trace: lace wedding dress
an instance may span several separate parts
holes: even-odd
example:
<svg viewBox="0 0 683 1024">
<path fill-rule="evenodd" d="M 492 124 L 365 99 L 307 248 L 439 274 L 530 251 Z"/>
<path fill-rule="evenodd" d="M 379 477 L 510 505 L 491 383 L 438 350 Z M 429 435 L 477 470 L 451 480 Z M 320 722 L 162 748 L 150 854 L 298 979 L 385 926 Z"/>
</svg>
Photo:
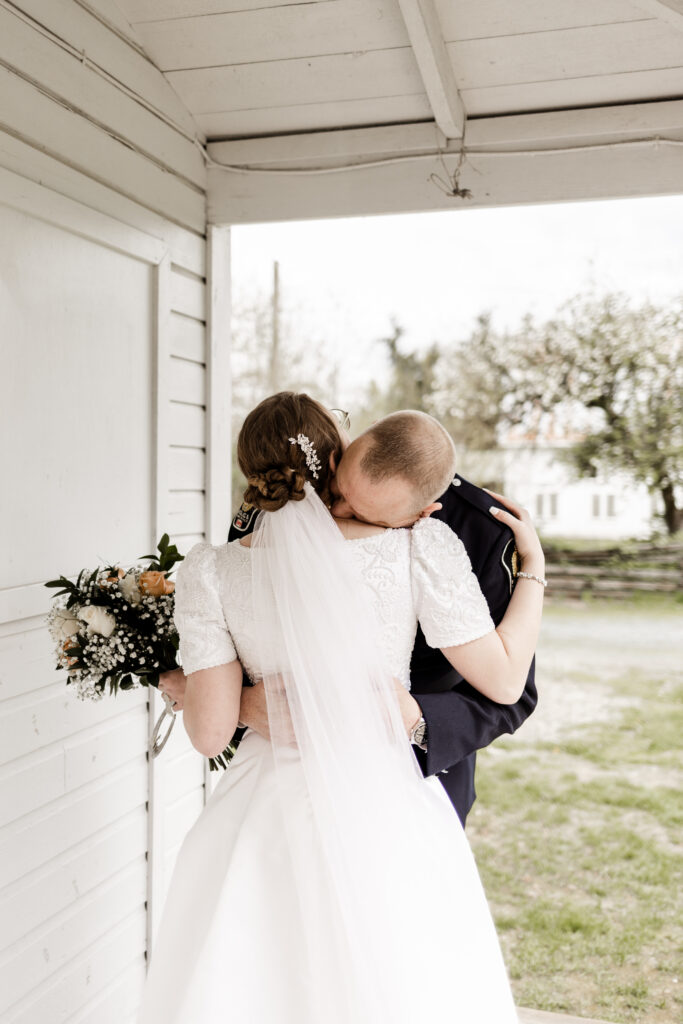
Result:
<svg viewBox="0 0 683 1024">
<path fill-rule="evenodd" d="M 368 886 L 391 885 L 390 899 L 404 916 L 380 915 L 367 927 L 354 919 L 336 927 L 345 909 L 339 906 L 324 859 L 304 773 L 295 747 L 276 760 L 270 741 L 248 729 L 236 754 L 180 848 L 167 895 L 144 989 L 138 1024 L 401 1024 L 516 1024 L 517 1019 L 499 944 L 472 854 L 456 814 L 437 778 L 419 779 L 406 795 L 401 819 L 408 841 L 418 800 L 426 803 L 442 836 L 410 877 L 392 876 L 391 866 Z M 495 628 L 463 545 L 446 524 L 426 518 L 410 529 L 396 529 L 344 542 L 346 553 L 359 571 L 381 623 L 383 653 L 395 678 L 408 688 L 410 659 L 418 620 L 431 647 L 455 646 L 483 636 Z M 239 659 L 253 679 L 265 637 L 251 602 L 253 550 L 237 541 L 224 545 L 196 544 L 178 568 L 175 613 L 183 667 L 187 674 Z M 369 993 L 354 992 L 357 965 L 352 964 L 354 940 L 374 957 L 373 972 L 396 990 L 369 1006 L 374 974 L 365 982 Z M 374 841 L 371 834 L 359 838 L 369 851 Z M 363 791 L 351 798 L 363 802 Z"/>
</svg>

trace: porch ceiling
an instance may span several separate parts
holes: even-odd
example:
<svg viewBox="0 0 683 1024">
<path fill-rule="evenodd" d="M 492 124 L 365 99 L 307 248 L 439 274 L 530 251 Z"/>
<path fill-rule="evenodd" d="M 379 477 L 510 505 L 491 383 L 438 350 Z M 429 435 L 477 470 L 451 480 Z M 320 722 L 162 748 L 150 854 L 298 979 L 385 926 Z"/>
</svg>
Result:
<svg viewBox="0 0 683 1024">
<path fill-rule="evenodd" d="M 430 120 L 435 116 L 421 73 L 430 60 L 426 42 L 420 47 L 416 29 L 410 36 L 403 12 L 434 10 L 447 63 L 469 118 L 655 100 L 683 96 L 683 1 L 677 5 L 639 0 L 522 0 L 435 0 L 434 4 L 391 0 L 196 0 L 116 0 L 147 51 L 211 140 Z"/>
<path fill-rule="evenodd" d="M 432 125 L 432 147 L 450 148 L 478 122 L 501 124 L 501 119 L 543 114 L 574 116 L 572 136 L 559 143 L 560 148 L 576 146 L 576 113 L 599 108 L 606 112 L 591 140 L 617 141 L 608 111 L 614 111 L 614 125 L 632 105 L 654 104 L 683 97 L 683 0 L 520 0 L 289 0 L 115 0 L 141 44 L 191 112 L 215 162 L 243 167 L 245 160 L 231 144 L 242 140 L 294 138 L 333 132 L 337 141 L 327 165 L 343 157 L 343 132 L 351 133 L 354 163 L 377 159 L 376 127 Z M 210 183 L 212 219 L 249 220 L 348 213 L 349 209 L 309 212 L 294 197 L 293 206 L 259 215 L 260 187 L 219 172 Z M 647 125 L 638 121 L 647 138 L 679 138 L 670 124 L 663 130 L 650 112 Z M 383 212 L 386 206 L 360 201 L 356 212 Z M 652 185 L 652 191 L 676 191 L 668 176 Z M 297 162 L 293 145 L 283 166 L 312 166 Z M 436 203 L 419 200 L 414 208 L 435 208 Z M 680 168 L 681 151 L 666 157 Z M 249 165 L 274 168 L 272 159 L 254 163 Z M 439 200 L 442 209 L 453 197 Z M 541 187 L 538 199 L 549 198 Z M 392 156 L 404 153 L 398 144 Z M 380 146 L 383 161 L 390 155 Z"/>
</svg>

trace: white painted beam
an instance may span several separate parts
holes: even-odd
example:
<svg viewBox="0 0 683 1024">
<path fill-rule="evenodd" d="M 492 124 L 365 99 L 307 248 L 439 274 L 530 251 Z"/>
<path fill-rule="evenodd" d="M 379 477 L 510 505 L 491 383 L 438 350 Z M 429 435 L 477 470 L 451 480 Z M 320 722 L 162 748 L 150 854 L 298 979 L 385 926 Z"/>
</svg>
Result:
<svg viewBox="0 0 683 1024">
<path fill-rule="evenodd" d="M 468 122 L 467 153 L 483 149 L 550 148 L 635 140 L 683 134 L 683 100 L 670 100 L 659 102 L 481 118 Z M 446 140 L 432 123 L 418 123 L 232 140 L 210 143 L 207 148 L 211 160 L 224 165 L 260 168 L 355 165 L 368 161 L 415 156 L 438 152 L 459 154 L 461 142 Z"/>
<path fill-rule="evenodd" d="M 447 138 L 461 138 L 464 130 L 465 113 L 436 9 L 434 0 L 398 0 L 412 47 L 436 123 Z"/>
<path fill-rule="evenodd" d="M 448 141 L 432 122 L 294 134 L 246 138 L 210 143 L 207 148 L 210 158 L 222 164 L 234 165 L 283 166 L 305 166 L 309 164 L 360 162 L 365 160 L 392 156 L 397 153 L 430 152 L 439 146 L 444 149 L 448 147 Z"/>
<path fill-rule="evenodd" d="M 444 179 L 456 169 L 460 147 L 457 141 L 437 146 L 433 125 L 411 125 L 215 143 L 208 147 L 212 159 L 222 164 L 251 165 L 252 170 L 232 171 L 210 165 L 208 201 L 209 223 L 245 223 L 421 211 L 681 193 L 683 178 L 683 101 L 662 102 L 480 119 L 468 123 L 466 158 L 458 185 L 473 192 L 470 200 L 447 195 L 434 183 L 434 174 Z"/>
</svg>

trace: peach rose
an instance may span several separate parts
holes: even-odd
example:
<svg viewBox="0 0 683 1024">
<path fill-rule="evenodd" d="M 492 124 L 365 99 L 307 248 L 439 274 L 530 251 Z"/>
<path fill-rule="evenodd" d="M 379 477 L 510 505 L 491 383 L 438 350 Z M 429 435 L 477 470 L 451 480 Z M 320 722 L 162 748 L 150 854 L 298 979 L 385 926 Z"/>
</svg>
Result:
<svg viewBox="0 0 683 1024">
<path fill-rule="evenodd" d="M 174 583 L 166 579 L 164 571 L 145 571 L 140 574 L 139 583 L 139 588 L 151 596 L 160 596 L 174 592 Z"/>
</svg>

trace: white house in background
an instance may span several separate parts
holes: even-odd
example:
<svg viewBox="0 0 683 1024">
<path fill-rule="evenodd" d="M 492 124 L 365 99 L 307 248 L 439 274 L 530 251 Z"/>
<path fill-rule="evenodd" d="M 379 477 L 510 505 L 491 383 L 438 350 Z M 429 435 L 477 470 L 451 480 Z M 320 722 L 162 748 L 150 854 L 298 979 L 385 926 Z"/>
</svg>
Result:
<svg viewBox="0 0 683 1024">
<path fill-rule="evenodd" d="M 579 477 L 564 455 L 578 437 L 557 431 L 552 424 L 537 434 L 520 430 L 507 432 L 500 453 L 499 473 L 505 493 L 528 509 L 543 536 L 606 539 L 648 538 L 656 523 L 654 499 L 644 484 L 636 482 L 628 473 L 613 473 L 589 477 Z"/>
</svg>

